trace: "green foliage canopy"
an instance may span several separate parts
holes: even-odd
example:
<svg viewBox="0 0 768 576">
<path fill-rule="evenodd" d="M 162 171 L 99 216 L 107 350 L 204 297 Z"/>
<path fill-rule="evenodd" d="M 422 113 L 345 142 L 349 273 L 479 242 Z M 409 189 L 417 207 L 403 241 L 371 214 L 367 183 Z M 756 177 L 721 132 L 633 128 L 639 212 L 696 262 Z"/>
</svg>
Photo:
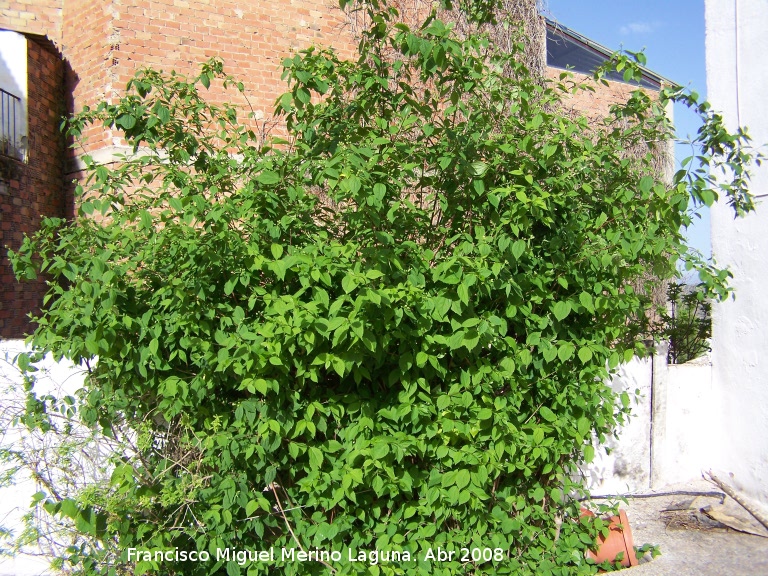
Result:
<svg viewBox="0 0 768 576">
<path fill-rule="evenodd" d="M 586 574 L 597 571 L 583 556 L 601 525 L 579 520 L 578 503 L 565 497 L 581 490 L 576 467 L 593 456 L 592 441 L 610 435 L 630 404 L 604 384 L 612 368 L 642 351 L 651 299 L 632 284 L 643 277 L 648 287 L 674 275 L 676 259 L 686 254 L 681 232 L 690 195 L 710 201 L 717 195 L 706 172 L 681 172 L 668 184 L 652 170 L 654 152 L 670 138 L 663 107 L 668 99 L 682 99 L 701 112 L 706 160 L 718 154 L 740 171 L 749 160 L 744 132 L 732 136 L 695 96 L 665 90 L 657 100 L 639 89 L 600 126 L 562 112 L 562 100 L 579 88 L 567 75 L 551 83 L 532 78 L 512 54 L 491 54 L 483 37 L 455 38 L 450 27 L 433 16 L 417 31 L 395 23 L 391 8 L 370 6 L 372 27 L 363 37 L 358 61 L 340 61 L 332 51 L 312 48 L 283 61 L 290 90 L 276 102 L 289 136 L 262 146 L 230 105 L 213 106 L 200 93 L 213 82 L 242 91 L 214 60 L 194 79 L 142 69 L 119 102 L 85 110 L 68 123 L 72 136 L 94 123 L 121 131 L 134 153 L 108 167 L 86 157 L 88 180 L 78 191 L 79 213 L 73 222 L 51 219 L 11 257 L 19 277 L 46 274 L 52 282 L 33 342 L 36 349 L 92 366 L 77 407 L 80 421 L 114 438 L 125 432 L 126 454 L 115 453 L 112 478 L 94 497 L 46 498 L 49 511 L 78 519 L 78 538 L 65 557 L 88 575 L 129 572 L 128 548 L 194 550 L 287 548 L 342 551 L 345 561 L 331 566 L 339 574 L 369 573 Z M 326 573 L 322 562 L 282 562 L 274 563 L 138 561 L 136 573 L 207 574 Z M 411 562 L 347 562 L 348 550 L 409 551 Z M 743 170 L 726 190 L 739 212 L 751 208 Z M 726 273 L 703 267 L 704 281 L 724 294 Z M 38 399 L 29 422 L 40 426 L 55 400 Z M 494 550 L 493 558 L 461 561 L 461 547 Z M 616 63 L 630 81 L 639 73 L 632 57 L 618 56 Z M 458 552 L 449 562 L 429 561 L 426 551 L 439 547 Z M 647 152 L 631 157 L 623 151 L 640 146 Z"/>
</svg>

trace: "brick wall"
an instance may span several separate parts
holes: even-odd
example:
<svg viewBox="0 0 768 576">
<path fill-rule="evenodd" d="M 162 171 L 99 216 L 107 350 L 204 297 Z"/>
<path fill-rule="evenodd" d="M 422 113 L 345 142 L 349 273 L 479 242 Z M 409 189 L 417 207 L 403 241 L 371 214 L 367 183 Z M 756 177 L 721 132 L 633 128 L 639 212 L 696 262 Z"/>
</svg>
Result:
<svg viewBox="0 0 768 576">
<path fill-rule="evenodd" d="M 287 88 L 280 78 L 282 60 L 291 53 L 313 45 L 334 46 L 343 58 L 353 57 L 356 47 L 345 16 L 334 0 L 302 0 L 262 1 L 246 3 L 233 0 L 139 0 L 128 2 L 117 0 L 66 0 L 63 21 L 64 54 L 73 72 L 71 83 L 74 111 L 102 100 L 116 100 L 138 68 L 148 66 L 168 72 L 174 70 L 182 74 L 197 74 L 202 63 L 214 56 L 223 58 L 226 71 L 245 84 L 247 101 L 234 91 L 226 95 L 212 86 L 210 98 L 213 102 L 230 101 L 249 111 L 251 107 L 267 119 L 273 112 L 275 99 Z M 117 135 L 94 127 L 88 134 L 88 151 L 121 144 Z M 83 34 L 83 22 L 88 22 L 88 34 Z"/>
<path fill-rule="evenodd" d="M 336 0 L 295 0 L 240 2 L 236 0 L 42 0 L 13 0 L 0 7 L 0 27 L 46 35 L 60 47 L 70 69 L 67 84 L 69 96 L 68 108 L 76 111 L 103 100 L 113 101 L 121 95 L 126 84 L 138 68 L 146 66 L 188 74 L 196 73 L 201 63 L 215 55 L 224 58 L 226 70 L 245 84 L 247 101 L 235 93 L 226 96 L 212 89 L 212 101 L 233 100 L 247 111 L 251 107 L 266 118 L 270 116 L 276 99 L 286 86 L 280 79 L 282 58 L 312 44 L 332 46 L 344 57 L 353 57 L 356 46 L 347 17 L 338 9 Z M 592 93 L 582 92 L 570 99 L 570 107 L 594 117 L 604 116 L 610 104 L 627 97 L 630 88 L 620 82 Z M 120 145 L 119 134 L 93 126 L 87 133 L 88 151 Z M 407 18 L 418 2 L 395 0 Z M 560 72 L 550 68 L 549 73 L 553 78 Z"/>
<path fill-rule="evenodd" d="M 2 246 L 0 262 L 0 338 L 19 338 L 32 329 L 26 315 L 40 306 L 46 288 L 42 281 L 17 283 L 12 274 L 5 247 L 15 249 L 20 246 L 23 236 L 38 229 L 41 216 L 66 216 L 66 210 L 63 193 L 63 162 L 64 146 L 59 131 L 59 124 L 64 111 L 64 67 L 60 55 L 48 41 L 28 40 L 28 164 L 13 162 L 18 175 L 0 186 L 0 246 Z"/>
<path fill-rule="evenodd" d="M 583 83 L 595 86 L 595 91 L 580 90 L 564 99 L 564 106 L 575 113 L 582 114 L 587 117 L 594 120 L 607 117 L 610 107 L 615 104 L 627 101 L 633 91 L 637 89 L 637 86 L 616 81 L 609 82 L 608 86 L 601 84 L 594 84 L 591 76 L 579 73 L 569 72 L 573 75 L 567 82 Z M 547 67 L 547 77 L 554 80 L 559 80 L 560 74 L 567 71 L 555 68 Z"/>
<path fill-rule="evenodd" d="M 47 35 L 55 44 L 60 45 L 63 0 L 4 0 L 0 5 L 0 28 L 39 35 Z"/>
<path fill-rule="evenodd" d="M 114 40 L 114 23 L 119 14 L 120 2 L 109 0 L 65 0 L 64 5 L 62 32 L 63 52 L 68 68 L 67 79 L 68 109 L 78 111 L 85 105 L 92 106 L 103 100 L 113 100 L 118 93 L 114 84 L 112 49 Z M 89 141 L 91 150 L 111 145 L 114 135 L 102 127 L 91 127 L 86 134 Z M 76 149 L 75 154 L 84 152 Z"/>
</svg>

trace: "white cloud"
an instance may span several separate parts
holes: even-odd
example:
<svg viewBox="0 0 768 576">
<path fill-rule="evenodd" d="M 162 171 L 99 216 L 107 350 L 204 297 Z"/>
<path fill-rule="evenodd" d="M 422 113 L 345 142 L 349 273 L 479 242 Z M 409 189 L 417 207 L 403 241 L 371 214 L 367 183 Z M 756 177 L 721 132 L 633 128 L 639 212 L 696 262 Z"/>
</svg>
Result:
<svg viewBox="0 0 768 576">
<path fill-rule="evenodd" d="M 653 23 L 645 22 L 633 22 L 620 28 L 620 32 L 622 35 L 637 34 L 646 34 L 652 32 L 654 29 L 660 27 L 658 22 Z"/>
</svg>

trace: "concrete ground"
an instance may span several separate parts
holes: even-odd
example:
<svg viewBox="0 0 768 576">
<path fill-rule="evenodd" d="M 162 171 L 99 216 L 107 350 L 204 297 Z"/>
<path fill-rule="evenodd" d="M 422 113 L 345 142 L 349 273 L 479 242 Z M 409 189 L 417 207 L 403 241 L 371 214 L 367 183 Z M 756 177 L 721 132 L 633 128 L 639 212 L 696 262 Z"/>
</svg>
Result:
<svg viewBox="0 0 768 576">
<path fill-rule="evenodd" d="M 729 514 L 721 517 L 733 525 L 768 535 L 767 531 L 737 504 L 728 497 L 686 495 L 679 494 L 627 499 L 627 504 L 620 504 L 626 510 L 636 546 L 652 543 L 660 548 L 661 555 L 652 560 L 648 554 L 638 566 L 622 570 L 629 576 L 768 576 L 768 538 L 738 531 L 727 527 L 703 513 L 700 509 L 710 507 Z M 661 493 L 688 491 L 721 492 L 718 488 L 708 483 L 702 482 L 691 485 L 672 487 L 655 492 Z"/>
</svg>

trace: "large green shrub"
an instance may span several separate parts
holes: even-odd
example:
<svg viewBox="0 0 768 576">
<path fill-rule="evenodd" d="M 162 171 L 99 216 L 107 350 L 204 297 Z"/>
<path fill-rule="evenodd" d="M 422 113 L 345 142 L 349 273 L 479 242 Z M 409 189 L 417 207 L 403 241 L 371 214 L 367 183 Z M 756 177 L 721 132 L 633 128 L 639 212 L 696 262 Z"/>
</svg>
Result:
<svg viewBox="0 0 768 576">
<path fill-rule="evenodd" d="M 568 77 L 550 84 L 531 76 L 512 54 L 493 54 L 481 37 L 458 40 L 444 23 L 432 17 L 419 31 L 393 24 L 391 9 L 373 7 L 358 62 L 339 61 L 332 51 L 309 49 L 283 62 L 291 90 L 276 103 L 290 136 L 261 147 L 230 106 L 211 106 L 199 93 L 212 82 L 233 83 L 214 60 L 194 80 L 144 69 L 130 82 L 126 97 L 75 116 L 68 128 L 75 137 L 93 122 L 120 131 L 136 153 L 115 166 L 98 165 L 88 158 L 88 181 L 78 192 L 79 212 L 73 223 L 52 219 L 12 257 L 19 276 L 49 275 L 51 289 L 32 342 L 38 351 L 88 363 L 90 374 L 76 404 L 79 420 L 123 446 L 113 453 L 111 480 L 71 494 L 39 494 L 48 512 L 72 519 L 76 536 L 64 562 L 92 575 L 134 571 L 166 574 L 367 573 L 587 574 L 596 572 L 583 555 L 597 528 L 578 518 L 576 467 L 593 456 L 592 440 L 610 435 L 630 403 L 604 385 L 610 370 L 642 349 L 650 298 L 631 286 L 643 277 L 646 288 L 674 274 L 677 257 L 685 253 L 680 231 L 690 194 L 709 201 L 715 196 L 705 173 L 681 173 L 669 185 L 650 169 L 669 132 L 662 108 L 670 97 L 698 106 L 694 97 L 665 91 L 659 102 L 638 90 L 599 127 L 561 113 L 561 99 L 576 87 Z M 745 134 L 730 136 L 702 105 L 704 157 L 723 152 L 734 167 L 743 167 Z M 210 552 L 210 562 L 150 561 L 130 549 Z M 44 427 L 58 400 L 31 397 L 26 423 Z M 409 553 L 412 560 L 348 562 L 362 551 Z M 239 564 L 233 550 L 264 550 L 275 549 L 275 561 Z M 728 193 L 740 212 L 751 207 L 741 172 Z M 318 552 L 323 562 L 282 561 L 282 548 Z M 712 288 L 723 290 L 724 273 L 703 270 Z M 629 81 L 638 73 L 630 57 L 617 58 Z M 216 549 L 230 549 L 230 558 L 216 562 Z M 341 553 L 343 561 L 321 557 L 332 550 Z M 455 552 L 450 560 L 438 556 L 438 548 Z"/>
</svg>

